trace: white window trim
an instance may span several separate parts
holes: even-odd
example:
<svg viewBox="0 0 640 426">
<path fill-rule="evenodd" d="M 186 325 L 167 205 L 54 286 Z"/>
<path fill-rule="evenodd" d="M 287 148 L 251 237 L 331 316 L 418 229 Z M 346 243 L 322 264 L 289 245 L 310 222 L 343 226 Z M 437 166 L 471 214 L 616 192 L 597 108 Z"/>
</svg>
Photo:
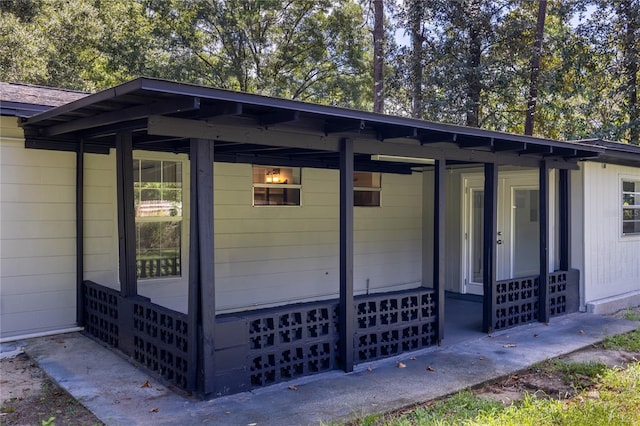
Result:
<svg viewBox="0 0 640 426">
<path fill-rule="evenodd" d="M 133 160 L 170 161 L 182 163 L 182 218 L 181 241 L 181 276 L 142 278 L 137 278 L 137 284 L 144 286 L 158 284 L 182 284 L 187 282 L 189 274 L 189 241 L 190 219 L 190 162 L 186 154 L 177 154 L 143 151 L 133 150 Z M 151 222 L 156 220 L 150 220 L 145 217 L 145 221 Z M 117 217 L 117 205 L 116 207 L 116 219 Z M 116 221 L 116 231 L 117 229 L 117 219 Z M 118 202 L 116 196 L 116 203 Z"/>
<path fill-rule="evenodd" d="M 640 210 L 640 206 L 624 206 L 622 199 L 625 192 L 623 188 L 624 188 L 624 182 L 634 182 L 640 186 L 640 176 L 624 175 L 619 175 L 619 190 L 618 194 L 619 216 L 618 216 L 620 231 L 620 238 L 626 241 L 636 239 L 640 239 L 640 232 L 628 233 L 624 233 L 624 226 L 623 217 L 625 208 L 630 209 L 628 208 Z M 635 191 L 634 194 L 640 195 L 640 191 Z"/>
</svg>

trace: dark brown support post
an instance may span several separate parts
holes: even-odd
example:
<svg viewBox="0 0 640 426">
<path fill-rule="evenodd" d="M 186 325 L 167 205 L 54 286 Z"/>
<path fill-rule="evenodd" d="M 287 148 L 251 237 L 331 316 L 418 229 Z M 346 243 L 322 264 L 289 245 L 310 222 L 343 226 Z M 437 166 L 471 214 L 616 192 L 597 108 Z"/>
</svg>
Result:
<svg viewBox="0 0 640 426">
<path fill-rule="evenodd" d="M 353 148 L 353 141 L 349 139 L 342 139 L 340 143 L 340 289 L 339 312 L 339 354 L 344 372 L 353 372 L 354 325 L 355 319 L 353 289 L 353 243 L 354 239 L 353 198 L 354 163 Z"/>
<path fill-rule="evenodd" d="M 445 314 L 445 225 L 446 203 L 446 160 L 436 160 L 434 171 L 434 242 L 433 278 L 434 288 L 436 296 L 436 341 L 439 346 L 444 336 Z"/>
<path fill-rule="evenodd" d="M 198 165 L 197 146 L 196 140 L 191 140 L 190 145 L 190 214 L 189 245 L 188 300 L 187 317 L 189 334 L 188 353 L 187 390 L 197 390 L 202 388 L 201 380 L 198 376 L 198 370 L 200 339 L 199 327 L 200 311 L 200 295 L 199 252 L 198 212 L 197 203 L 198 198 L 196 173 Z"/>
<path fill-rule="evenodd" d="M 560 260 L 559 264 L 560 270 L 567 271 L 570 269 L 571 244 L 570 220 L 571 216 L 570 191 L 570 171 L 563 169 L 559 169 L 559 244 Z"/>
<path fill-rule="evenodd" d="M 188 314 L 190 330 L 190 365 L 195 366 L 194 361 L 200 366 L 196 369 L 190 367 L 188 377 L 190 387 L 197 384 L 198 371 L 202 374 L 200 388 L 205 396 L 215 392 L 215 302 L 214 239 L 213 211 L 214 203 L 213 178 L 214 159 L 213 141 L 202 139 L 192 139 L 190 143 L 191 205 L 189 280 L 189 310 Z M 196 341 L 201 341 L 202 345 L 199 350 Z M 197 331 L 201 330 L 201 340 Z"/>
<path fill-rule="evenodd" d="M 549 306 L 548 281 L 549 275 L 549 252 L 548 245 L 549 223 L 549 168 L 546 161 L 542 160 L 540 164 L 539 173 L 539 225 L 540 229 L 539 244 L 540 251 L 539 253 L 540 265 L 539 288 L 539 309 L 538 318 L 540 322 L 548 322 L 550 317 Z"/>
<path fill-rule="evenodd" d="M 496 305 L 494 291 L 496 281 L 497 255 L 496 251 L 497 237 L 498 177 L 498 170 L 496 165 L 492 163 L 485 163 L 484 168 L 484 218 L 483 241 L 483 288 L 484 292 L 483 301 L 483 331 L 488 333 L 492 332 L 495 322 L 495 311 Z"/>
<path fill-rule="evenodd" d="M 84 258 L 84 178 L 84 140 L 80 139 L 76 155 L 76 321 L 78 326 L 84 326 L 84 296 L 83 292 Z"/>
<path fill-rule="evenodd" d="M 119 273 L 121 292 L 122 297 L 129 297 L 137 295 L 136 264 L 135 239 L 135 212 L 134 207 L 132 137 L 131 132 L 116 134 L 117 185 L 118 234 L 119 248 Z"/>
</svg>

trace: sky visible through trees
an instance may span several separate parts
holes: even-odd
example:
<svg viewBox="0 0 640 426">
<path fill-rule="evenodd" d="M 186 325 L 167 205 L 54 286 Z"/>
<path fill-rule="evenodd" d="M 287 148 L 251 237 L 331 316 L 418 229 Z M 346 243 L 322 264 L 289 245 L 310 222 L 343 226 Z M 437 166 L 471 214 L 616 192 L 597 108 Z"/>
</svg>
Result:
<svg viewBox="0 0 640 426">
<path fill-rule="evenodd" d="M 567 140 L 597 138 L 639 144 L 640 118 L 638 87 L 640 48 L 640 0 L 0 0 L 0 80 L 92 91 L 100 90 L 142 75 L 299 100 L 387 113 L 524 134 L 528 104 L 534 118 L 527 128 L 533 135 Z M 543 23 L 538 18 L 542 3 L 547 3 Z M 534 44 L 538 32 L 542 44 Z M 537 51 L 539 61 L 532 60 Z"/>
</svg>

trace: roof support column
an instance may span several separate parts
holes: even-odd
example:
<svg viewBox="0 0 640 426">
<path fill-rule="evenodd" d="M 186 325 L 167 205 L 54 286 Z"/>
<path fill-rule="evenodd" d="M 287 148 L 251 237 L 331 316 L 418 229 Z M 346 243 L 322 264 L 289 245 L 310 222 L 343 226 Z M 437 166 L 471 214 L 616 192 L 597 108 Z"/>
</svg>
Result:
<svg viewBox="0 0 640 426">
<path fill-rule="evenodd" d="M 436 299 L 436 341 L 439 346 L 444 336 L 445 312 L 445 225 L 446 203 L 446 160 L 435 160 L 434 175 L 434 225 L 433 280 Z"/>
<path fill-rule="evenodd" d="M 213 141 L 202 139 L 190 139 L 190 215 L 189 280 L 188 305 L 189 335 L 189 354 L 188 385 L 189 389 L 199 388 L 205 396 L 213 393 L 215 389 L 215 293 L 213 205 L 214 201 L 213 180 Z"/>
<path fill-rule="evenodd" d="M 546 161 L 542 160 L 540 164 L 539 173 L 539 242 L 539 264 L 540 268 L 539 285 L 539 305 L 538 320 L 545 323 L 549 321 L 549 295 L 548 291 L 549 265 L 549 245 L 548 241 L 549 229 L 549 167 Z"/>
<path fill-rule="evenodd" d="M 571 242 L 570 221 L 571 216 L 570 193 L 570 172 L 565 169 L 560 169 L 559 173 L 559 243 L 560 259 L 559 266 L 560 270 L 567 271 L 570 269 L 571 248 L 570 240 Z"/>
<path fill-rule="evenodd" d="M 116 134 L 117 189 L 118 232 L 119 250 L 119 274 L 121 294 L 124 297 L 131 297 L 137 295 L 136 261 L 135 242 L 135 211 L 134 206 L 132 136 L 130 132 Z"/>
<path fill-rule="evenodd" d="M 483 331 L 488 333 L 492 332 L 495 322 L 495 309 L 496 305 L 495 301 L 494 292 L 496 281 L 497 255 L 496 245 L 497 227 L 498 195 L 498 169 L 496 165 L 492 163 L 485 163 L 484 168 L 484 213 L 483 238 Z"/>
<path fill-rule="evenodd" d="M 80 139 L 76 155 L 76 322 L 78 326 L 84 326 L 84 296 L 83 292 L 84 270 L 84 140 Z"/>
<path fill-rule="evenodd" d="M 340 142 L 340 245 L 340 288 L 339 311 L 339 354 L 344 372 L 353 372 L 354 325 L 355 321 L 355 315 L 353 281 L 354 223 L 353 207 L 354 203 L 353 197 L 354 161 L 353 140 L 343 138 Z"/>
</svg>

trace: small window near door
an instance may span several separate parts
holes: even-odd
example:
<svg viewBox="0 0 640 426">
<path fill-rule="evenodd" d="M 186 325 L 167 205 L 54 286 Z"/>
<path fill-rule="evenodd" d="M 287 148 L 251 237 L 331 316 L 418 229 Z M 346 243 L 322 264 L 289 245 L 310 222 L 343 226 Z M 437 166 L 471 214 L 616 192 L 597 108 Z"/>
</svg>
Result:
<svg viewBox="0 0 640 426">
<path fill-rule="evenodd" d="M 297 168 L 270 166 L 259 166 L 253 165 L 253 206 L 300 206 L 301 178 L 301 169 Z"/>
<path fill-rule="evenodd" d="M 369 207 L 378 207 L 382 204 L 380 202 L 381 188 L 381 173 L 377 172 L 354 172 L 354 206 Z"/>
<path fill-rule="evenodd" d="M 622 180 L 622 235 L 636 235 L 640 234 L 640 181 Z"/>
</svg>

